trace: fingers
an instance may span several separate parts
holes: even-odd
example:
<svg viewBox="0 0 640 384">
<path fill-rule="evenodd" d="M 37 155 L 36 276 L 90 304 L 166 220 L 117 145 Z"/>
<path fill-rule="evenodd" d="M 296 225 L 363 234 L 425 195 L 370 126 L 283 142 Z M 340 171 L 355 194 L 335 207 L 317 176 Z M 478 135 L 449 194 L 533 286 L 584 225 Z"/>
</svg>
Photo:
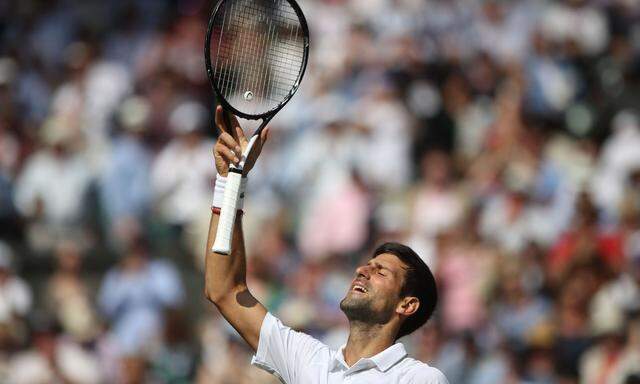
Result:
<svg viewBox="0 0 640 384">
<path fill-rule="evenodd" d="M 236 117 L 230 113 L 225 112 L 221 106 L 217 106 L 215 113 L 215 122 L 217 126 L 221 132 L 226 132 L 233 136 L 235 131 L 232 128 L 234 127 L 239 128 L 239 123 Z"/>
<path fill-rule="evenodd" d="M 216 126 L 220 129 L 221 132 L 229 132 L 229 130 L 226 126 L 225 121 L 223 114 L 224 112 L 221 106 L 216 107 L 215 116 L 215 122 Z"/>
<path fill-rule="evenodd" d="M 242 151 L 240 146 L 230 134 L 226 132 L 223 132 L 219 137 L 219 139 L 225 146 L 233 151 L 234 151 L 237 156 L 241 156 L 242 152 Z"/>
<path fill-rule="evenodd" d="M 259 156 L 262 150 L 262 148 L 266 142 L 269 136 L 269 128 L 265 128 L 261 133 L 259 139 L 255 144 L 254 147 L 253 154 L 255 154 L 255 157 Z"/>
<path fill-rule="evenodd" d="M 241 127 L 239 125 L 235 127 L 236 137 L 237 137 L 239 142 L 243 145 L 247 143 L 248 143 L 248 141 Z"/>
<path fill-rule="evenodd" d="M 239 157 L 236 153 L 226 146 L 221 142 L 218 142 L 215 146 L 214 151 L 215 151 L 215 155 L 219 156 L 226 161 L 233 164 L 238 165 L 240 161 Z"/>
<path fill-rule="evenodd" d="M 236 116 L 230 113 L 225 112 L 222 106 L 217 106 L 215 113 L 215 122 L 220 131 L 228 133 L 232 138 L 238 138 L 238 142 L 241 144 L 246 144 L 248 141 L 244 133 Z"/>
<path fill-rule="evenodd" d="M 214 155 L 216 159 L 216 167 L 222 175 L 221 169 L 226 169 L 230 163 L 239 166 L 243 151 L 247 146 L 249 142 L 237 119 L 234 115 L 225 112 L 221 106 L 217 106 L 215 113 L 215 122 L 221 132 L 214 148 Z M 247 154 L 247 158 L 244 165 L 244 171 L 247 172 L 252 168 L 263 147 L 264 143 L 268 140 L 270 132 L 270 128 L 265 128 L 261 133 L 259 138 L 254 145 L 251 151 Z"/>
<path fill-rule="evenodd" d="M 270 130 L 269 127 L 266 127 L 261 133 L 260 137 L 261 139 L 262 144 L 266 143 L 266 142 L 268 139 Z"/>
<path fill-rule="evenodd" d="M 230 117 L 230 121 L 233 127 L 235 127 L 240 128 L 240 124 L 236 116 L 230 113 L 227 115 Z"/>
</svg>

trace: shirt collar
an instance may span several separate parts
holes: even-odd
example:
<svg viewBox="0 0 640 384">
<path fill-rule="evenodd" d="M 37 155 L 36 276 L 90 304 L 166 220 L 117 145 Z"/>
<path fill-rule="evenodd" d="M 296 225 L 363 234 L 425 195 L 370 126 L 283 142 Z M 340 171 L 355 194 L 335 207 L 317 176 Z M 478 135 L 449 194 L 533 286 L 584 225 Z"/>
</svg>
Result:
<svg viewBox="0 0 640 384">
<path fill-rule="evenodd" d="M 402 343 L 397 343 L 370 358 L 361 358 L 352 368 L 360 364 L 363 360 L 372 362 L 380 371 L 385 372 L 401 360 L 407 355 L 406 349 Z M 329 367 L 330 371 L 342 366 L 346 369 L 350 369 L 345 361 L 343 352 L 346 345 L 342 345 L 335 353 Z"/>
<path fill-rule="evenodd" d="M 347 366 L 347 365 L 344 359 L 344 356 L 343 351 L 346 345 L 342 345 L 339 349 L 334 352 L 333 357 L 331 361 L 329 366 L 329 370 L 332 371 L 336 369 L 341 366 L 345 367 L 346 370 Z"/>
</svg>

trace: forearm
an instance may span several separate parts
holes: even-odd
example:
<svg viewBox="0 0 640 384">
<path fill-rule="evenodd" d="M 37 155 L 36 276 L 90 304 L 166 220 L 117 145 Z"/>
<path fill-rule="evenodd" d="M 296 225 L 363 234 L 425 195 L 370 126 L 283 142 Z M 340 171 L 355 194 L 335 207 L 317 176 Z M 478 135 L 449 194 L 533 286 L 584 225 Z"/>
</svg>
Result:
<svg viewBox="0 0 640 384">
<path fill-rule="evenodd" d="M 239 333 L 247 342 L 253 350 L 257 350 L 262 322 L 267 312 L 265 308 L 257 301 L 249 291 L 246 284 L 246 261 L 241 219 L 241 215 L 237 215 L 234 230 L 231 255 L 218 254 L 211 251 L 215 238 L 219 216 L 216 214 L 212 214 L 206 253 L 205 268 L 205 292 L 208 299 L 214 303 L 223 316 Z"/>
<path fill-rule="evenodd" d="M 206 249 L 205 270 L 205 293 L 207 298 L 214 303 L 219 303 L 226 298 L 231 296 L 236 292 L 240 291 L 246 288 L 246 262 L 243 233 L 242 228 L 242 214 L 237 214 L 234 229 L 232 241 L 231 254 L 229 255 L 218 254 L 212 251 L 217 230 L 219 215 L 212 212 Z"/>
</svg>

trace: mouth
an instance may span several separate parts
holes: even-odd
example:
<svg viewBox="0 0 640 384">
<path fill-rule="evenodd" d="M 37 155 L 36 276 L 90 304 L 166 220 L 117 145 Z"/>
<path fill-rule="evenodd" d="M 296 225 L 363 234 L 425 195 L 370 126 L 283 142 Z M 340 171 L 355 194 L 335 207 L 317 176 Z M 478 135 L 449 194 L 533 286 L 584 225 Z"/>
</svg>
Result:
<svg viewBox="0 0 640 384">
<path fill-rule="evenodd" d="M 356 282 L 354 283 L 353 283 L 351 287 L 351 291 L 352 291 L 364 294 L 368 293 L 368 290 L 363 284 Z"/>
</svg>

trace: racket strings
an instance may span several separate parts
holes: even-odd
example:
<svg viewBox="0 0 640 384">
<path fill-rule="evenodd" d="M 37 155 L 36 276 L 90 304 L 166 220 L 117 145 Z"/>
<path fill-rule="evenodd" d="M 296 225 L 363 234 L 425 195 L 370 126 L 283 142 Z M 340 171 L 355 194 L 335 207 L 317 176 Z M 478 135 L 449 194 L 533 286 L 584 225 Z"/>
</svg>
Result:
<svg viewBox="0 0 640 384">
<path fill-rule="evenodd" d="M 255 115 L 268 112 L 276 108 L 287 99 L 297 85 L 304 62 L 305 50 L 305 38 L 297 13 L 286 0 L 230 0 L 221 5 L 225 8 L 218 12 L 214 21 L 214 35 L 211 41 L 214 66 L 214 80 L 221 94 L 233 107 L 242 112 Z"/>
</svg>

